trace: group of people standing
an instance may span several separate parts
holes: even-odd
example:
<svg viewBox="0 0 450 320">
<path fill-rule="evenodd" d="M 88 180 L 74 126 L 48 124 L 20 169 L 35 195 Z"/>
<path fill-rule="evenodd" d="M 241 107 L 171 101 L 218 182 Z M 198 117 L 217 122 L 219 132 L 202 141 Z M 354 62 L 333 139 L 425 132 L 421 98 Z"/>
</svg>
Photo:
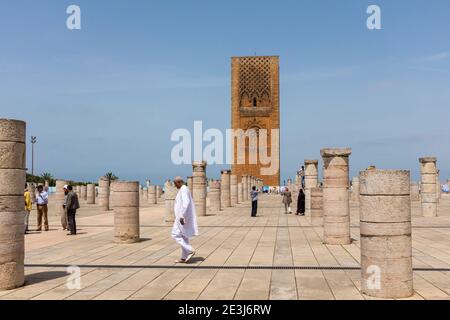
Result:
<svg viewBox="0 0 450 320">
<path fill-rule="evenodd" d="M 68 230 L 71 232 L 67 235 L 76 235 L 76 225 L 75 218 L 76 210 L 80 208 L 77 194 L 73 191 L 73 187 L 69 185 L 64 185 L 64 192 L 65 196 L 63 206 L 63 211 L 61 219 L 63 230 Z M 44 228 L 45 231 L 49 231 L 48 212 L 48 207 L 49 197 L 48 188 L 41 185 L 38 185 L 35 197 L 35 201 L 37 212 L 37 227 L 36 231 L 39 232 Z M 29 233 L 29 219 L 32 209 L 33 202 L 30 191 L 27 184 L 25 184 L 24 194 L 25 210 L 25 234 Z"/>
</svg>

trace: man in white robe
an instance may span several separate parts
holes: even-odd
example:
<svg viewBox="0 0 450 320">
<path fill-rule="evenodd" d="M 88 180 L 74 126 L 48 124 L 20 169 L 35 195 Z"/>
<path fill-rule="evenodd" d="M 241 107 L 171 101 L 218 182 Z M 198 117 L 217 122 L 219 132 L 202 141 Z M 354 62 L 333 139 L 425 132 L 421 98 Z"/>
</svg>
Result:
<svg viewBox="0 0 450 320">
<path fill-rule="evenodd" d="M 172 238 L 181 246 L 182 252 L 181 259 L 176 261 L 178 263 L 186 263 L 194 256 L 195 252 L 189 242 L 190 238 L 199 235 L 197 223 L 195 205 L 191 193 L 181 177 L 175 177 L 174 183 L 178 191 L 175 201 L 174 209 L 175 215 L 175 220 L 172 231 Z"/>
</svg>

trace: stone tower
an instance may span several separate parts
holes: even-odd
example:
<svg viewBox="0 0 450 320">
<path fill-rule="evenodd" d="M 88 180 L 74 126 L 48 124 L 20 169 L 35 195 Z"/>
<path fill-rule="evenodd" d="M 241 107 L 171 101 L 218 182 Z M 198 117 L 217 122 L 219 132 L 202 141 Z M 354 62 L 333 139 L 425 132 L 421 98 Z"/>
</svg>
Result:
<svg viewBox="0 0 450 320">
<path fill-rule="evenodd" d="M 279 97 L 279 56 L 250 56 L 246 57 L 232 57 L 232 80 L 231 84 L 232 96 L 232 128 L 235 134 L 240 129 L 247 133 L 244 138 L 245 144 L 239 144 L 235 138 L 234 155 L 234 161 L 232 165 L 232 173 L 237 175 L 239 182 L 242 175 L 250 175 L 262 179 L 265 185 L 278 186 L 280 182 L 280 173 L 279 166 L 280 162 L 279 137 L 280 120 Z M 277 164 L 272 160 L 270 165 L 259 157 L 261 129 L 267 130 L 267 146 L 266 154 L 272 159 L 276 159 Z M 265 174 L 260 169 L 272 167 L 271 174 Z M 245 161 L 238 161 L 238 149 L 241 155 L 245 154 Z M 257 160 L 251 160 L 255 155 Z M 276 135 L 272 129 L 276 129 Z M 250 141 L 256 142 L 252 145 Z"/>
</svg>

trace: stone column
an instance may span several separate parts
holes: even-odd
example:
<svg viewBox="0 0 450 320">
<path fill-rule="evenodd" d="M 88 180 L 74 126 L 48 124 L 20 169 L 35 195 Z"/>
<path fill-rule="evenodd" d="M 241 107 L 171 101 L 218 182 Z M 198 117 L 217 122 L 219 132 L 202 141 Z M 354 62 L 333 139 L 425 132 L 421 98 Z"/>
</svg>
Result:
<svg viewBox="0 0 450 320">
<path fill-rule="evenodd" d="M 87 187 L 86 185 L 82 185 L 81 188 L 81 200 L 86 201 L 87 201 Z"/>
<path fill-rule="evenodd" d="M 221 173 L 221 208 L 231 207 L 230 186 L 230 179 L 231 171 L 229 170 L 222 170 Z"/>
<path fill-rule="evenodd" d="M 36 203 L 36 187 L 35 183 L 27 183 L 28 190 L 30 193 L 30 197 L 33 204 Z"/>
<path fill-rule="evenodd" d="M 55 195 L 55 199 L 53 207 L 55 208 L 57 213 L 60 218 L 64 215 L 63 203 L 64 205 L 65 196 L 63 187 L 68 184 L 68 182 L 64 180 L 56 180 L 55 188 L 56 190 Z"/>
<path fill-rule="evenodd" d="M 189 189 L 192 195 L 193 195 L 193 190 L 194 192 L 193 185 L 193 176 L 189 176 L 188 178 L 187 176 L 187 186 Z"/>
<path fill-rule="evenodd" d="M 405 298 L 413 295 L 412 243 L 411 234 L 410 178 L 410 172 L 397 170 L 368 170 L 360 172 L 361 214 L 360 228 L 361 232 L 361 252 L 362 292 L 368 295 L 381 298 Z"/>
<path fill-rule="evenodd" d="M 422 214 L 425 217 L 437 217 L 437 207 L 436 184 L 436 177 L 437 173 L 436 168 L 436 163 L 437 159 L 434 157 L 425 157 L 419 159 L 421 167 L 421 175 L 422 179 L 421 186 L 421 192 Z"/>
<path fill-rule="evenodd" d="M 165 194 L 164 192 L 165 200 L 165 221 L 168 222 L 173 222 L 175 219 L 174 207 L 176 196 L 178 191 L 172 182 L 170 180 L 165 182 Z"/>
<path fill-rule="evenodd" d="M 50 185 L 48 180 L 45 180 L 44 186 L 46 187 L 50 187 L 48 186 Z"/>
<path fill-rule="evenodd" d="M 351 243 L 350 230 L 349 190 L 349 157 L 351 153 L 351 148 L 326 148 L 321 150 L 321 155 L 323 159 L 323 200 L 324 222 L 324 244 L 330 244 L 342 245 Z"/>
<path fill-rule="evenodd" d="M 437 170 L 436 179 L 436 194 L 437 202 L 438 204 L 440 202 L 441 194 L 442 189 L 441 191 L 440 178 L 440 170 Z"/>
<path fill-rule="evenodd" d="M 237 203 L 243 203 L 243 187 L 242 182 L 239 182 L 237 186 L 237 190 L 238 196 Z"/>
<path fill-rule="evenodd" d="M 110 208 L 110 180 L 105 177 L 101 177 L 98 182 L 99 186 L 98 191 L 98 203 L 100 207 L 103 211 L 108 211 Z"/>
<path fill-rule="evenodd" d="M 156 204 L 157 204 L 156 190 L 156 186 L 154 185 L 150 185 L 148 188 L 147 192 L 148 194 L 148 203 L 153 205 Z"/>
<path fill-rule="evenodd" d="M 352 182 L 351 200 L 357 202 L 359 202 L 359 192 L 360 184 L 359 177 L 353 177 Z"/>
<path fill-rule="evenodd" d="M 148 193 L 148 189 L 149 188 L 145 187 L 143 189 L 143 197 L 142 197 L 144 202 L 147 203 L 148 201 L 148 195 L 149 197 Z"/>
<path fill-rule="evenodd" d="M 410 195 L 411 201 L 419 201 L 420 199 L 420 197 L 419 186 L 417 182 L 411 182 L 410 185 Z"/>
<path fill-rule="evenodd" d="M 305 167 L 305 191 L 304 189 L 305 195 L 305 215 L 307 216 L 311 215 L 311 190 L 312 188 L 316 188 L 318 185 L 318 160 L 306 160 L 304 161 Z M 301 186 L 301 181 L 300 184 Z"/>
<path fill-rule="evenodd" d="M 235 174 L 231 174 L 230 179 L 230 193 L 231 205 L 234 206 L 238 203 L 238 192 L 237 177 Z"/>
<path fill-rule="evenodd" d="M 161 198 L 162 194 L 162 189 L 160 185 L 157 185 L 156 188 L 156 193 L 157 199 Z"/>
<path fill-rule="evenodd" d="M 143 196 L 143 188 L 140 184 L 139 187 L 139 193 L 141 199 Z"/>
<path fill-rule="evenodd" d="M 247 175 L 242 175 L 242 186 L 243 200 L 244 202 L 248 200 L 248 184 Z"/>
<path fill-rule="evenodd" d="M 196 212 L 198 216 L 206 216 L 206 161 L 200 162 L 193 162 L 193 179 L 192 183 L 193 193 L 193 199 L 195 204 Z"/>
<path fill-rule="evenodd" d="M 314 226 L 323 226 L 323 192 L 322 188 L 318 187 L 310 189 L 311 199 L 311 224 Z"/>
<path fill-rule="evenodd" d="M 210 207 L 209 207 L 211 212 L 219 212 L 221 209 L 220 192 L 221 194 L 220 187 L 221 189 L 220 181 L 218 180 L 212 180 L 210 184 L 210 187 L 208 196 L 210 200 Z"/>
<path fill-rule="evenodd" d="M 113 181 L 111 184 L 112 198 L 114 213 L 114 219 L 115 233 L 114 242 L 127 244 L 139 242 L 140 238 L 139 211 L 139 181 Z"/>
<path fill-rule="evenodd" d="M 0 119 L 0 224 L 0 290 L 9 290 L 22 286 L 24 282 L 24 219 L 25 215 L 24 208 L 23 192 L 26 179 L 26 147 L 25 143 L 26 131 L 26 123 L 22 121 L 12 120 Z"/>
<path fill-rule="evenodd" d="M 95 204 L 95 185 L 93 184 L 88 184 L 87 187 L 87 204 Z"/>
</svg>

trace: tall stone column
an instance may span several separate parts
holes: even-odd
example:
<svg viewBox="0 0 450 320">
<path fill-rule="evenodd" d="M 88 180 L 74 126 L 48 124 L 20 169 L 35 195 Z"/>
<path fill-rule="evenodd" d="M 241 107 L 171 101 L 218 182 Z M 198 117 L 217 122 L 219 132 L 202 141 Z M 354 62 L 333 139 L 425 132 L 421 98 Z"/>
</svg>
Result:
<svg viewBox="0 0 450 320">
<path fill-rule="evenodd" d="M 351 148 L 326 148 L 321 150 L 321 155 L 323 159 L 323 200 L 324 222 L 324 244 L 330 244 L 342 245 L 351 243 L 350 228 L 349 193 L 349 157 L 351 153 Z"/>
<path fill-rule="evenodd" d="M 148 201 L 149 196 L 148 192 L 148 188 L 146 187 L 144 187 L 143 190 L 143 197 L 142 197 L 144 202 L 147 203 Z"/>
<path fill-rule="evenodd" d="M 316 188 L 318 185 L 318 160 L 306 160 L 304 161 L 305 167 L 305 191 L 304 189 L 305 195 L 305 215 L 307 216 L 311 215 L 311 190 L 312 188 Z M 301 181 L 300 184 L 301 186 Z"/>
<path fill-rule="evenodd" d="M 205 160 L 200 162 L 194 162 L 193 165 L 193 199 L 195 204 L 196 212 L 198 216 L 206 216 L 206 164 Z"/>
<path fill-rule="evenodd" d="M 242 178 L 242 184 L 243 192 L 242 190 L 243 196 L 243 202 L 248 201 L 248 184 L 247 175 L 243 175 Z"/>
<path fill-rule="evenodd" d="M 25 215 L 24 208 L 23 192 L 26 179 L 26 147 L 25 143 L 26 131 L 26 125 L 23 121 L 0 119 L 0 226 L 0 290 L 10 290 L 24 285 L 24 230 L 25 232 L 24 219 Z"/>
<path fill-rule="evenodd" d="M 122 243 L 126 244 L 135 243 L 140 241 L 139 209 L 139 181 L 113 181 L 111 184 L 112 196 L 112 200 L 114 211 L 114 220 L 115 232 L 114 241 L 117 243 Z"/>
<path fill-rule="evenodd" d="M 36 187 L 35 183 L 27 183 L 28 191 L 30 192 L 30 196 L 32 203 L 36 203 Z"/>
<path fill-rule="evenodd" d="M 159 202 L 159 198 L 160 200 L 162 196 L 162 189 L 160 185 L 157 185 L 156 188 L 156 193 L 157 203 Z"/>
<path fill-rule="evenodd" d="M 95 185 L 93 184 L 88 184 L 87 187 L 87 204 L 95 204 Z"/>
<path fill-rule="evenodd" d="M 237 197 L 238 195 L 237 203 L 242 203 L 243 201 L 243 187 L 242 182 L 238 182 L 237 187 Z"/>
<path fill-rule="evenodd" d="M 221 208 L 231 207 L 230 186 L 230 181 L 231 171 L 229 170 L 222 170 L 221 173 Z"/>
<path fill-rule="evenodd" d="M 310 189 L 311 195 L 311 224 L 314 226 L 323 226 L 323 192 L 322 188 L 318 187 Z"/>
<path fill-rule="evenodd" d="M 81 188 L 81 200 L 86 201 L 87 201 L 87 187 L 86 185 L 82 185 Z"/>
<path fill-rule="evenodd" d="M 420 201 L 420 197 L 419 186 L 417 182 L 411 182 L 410 185 L 410 195 L 411 201 Z"/>
<path fill-rule="evenodd" d="M 219 212 L 221 209 L 221 204 L 220 197 L 221 193 L 220 189 L 221 189 L 220 181 L 218 180 L 212 180 L 210 184 L 210 187 L 208 196 L 210 200 L 210 212 Z"/>
<path fill-rule="evenodd" d="M 352 182 L 351 200 L 357 202 L 359 202 L 360 195 L 359 192 L 360 184 L 359 177 L 353 177 Z"/>
<path fill-rule="evenodd" d="M 437 203 L 441 202 L 440 201 L 441 195 L 442 189 L 441 191 L 440 178 L 440 170 L 437 170 L 436 179 L 436 193 Z"/>
<path fill-rule="evenodd" d="M 63 205 L 65 200 L 64 187 L 64 186 L 68 184 L 68 182 L 64 180 L 56 180 L 55 187 L 56 191 L 55 193 L 55 197 L 54 206 L 59 217 L 62 217 L 64 214 L 64 210 Z"/>
<path fill-rule="evenodd" d="M 98 182 L 99 185 L 98 190 L 98 203 L 100 207 L 103 211 L 108 211 L 110 208 L 110 183 L 109 179 L 105 177 L 101 177 Z"/>
<path fill-rule="evenodd" d="M 234 206 L 238 203 L 238 189 L 237 180 L 237 176 L 233 174 L 231 174 L 230 179 L 230 191 L 231 205 Z"/>
<path fill-rule="evenodd" d="M 436 184 L 436 177 L 437 173 L 436 164 L 437 159 L 434 157 L 425 157 L 419 159 L 421 167 L 421 175 L 422 179 L 421 184 L 421 192 L 422 214 L 425 217 L 437 217 L 437 207 Z"/>
<path fill-rule="evenodd" d="M 174 185 L 169 179 L 165 184 L 165 191 L 164 195 L 165 207 L 165 221 L 168 222 L 172 222 L 175 220 L 175 216 L 174 207 L 176 196 L 178 191 Z"/>
<path fill-rule="evenodd" d="M 148 188 L 148 203 L 153 205 L 156 204 L 157 204 L 156 190 L 156 186 L 154 185 L 150 185 Z"/>
<path fill-rule="evenodd" d="M 410 172 L 397 170 L 375 170 L 361 171 L 360 176 L 360 187 L 361 217 L 360 225 L 361 235 L 361 254 L 362 292 L 371 296 L 383 298 L 405 298 L 413 295 L 412 243 L 411 234 L 410 178 Z"/>
<path fill-rule="evenodd" d="M 193 176 L 189 176 L 188 178 L 187 176 L 187 186 L 193 196 L 193 190 L 194 192 L 193 185 Z"/>
</svg>

